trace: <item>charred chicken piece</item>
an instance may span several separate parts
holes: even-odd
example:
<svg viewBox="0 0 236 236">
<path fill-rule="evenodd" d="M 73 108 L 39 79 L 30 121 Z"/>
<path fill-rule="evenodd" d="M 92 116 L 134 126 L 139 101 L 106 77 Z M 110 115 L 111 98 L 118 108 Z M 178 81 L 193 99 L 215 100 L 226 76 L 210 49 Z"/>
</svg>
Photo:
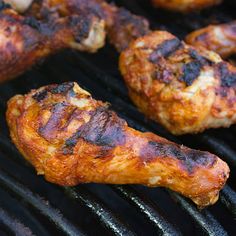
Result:
<svg viewBox="0 0 236 236">
<path fill-rule="evenodd" d="M 135 39 L 146 34 L 150 31 L 148 21 L 141 16 L 137 16 L 133 14 L 124 8 L 120 8 L 113 4 L 109 4 L 104 1 L 98 0 L 89 0 L 91 1 L 83 0 L 43 0 L 40 4 L 36 3 L 32 5 L 32 10 L 27 14 L 35 15 L 42 18 L 46 18 L 54 12 L 59 12 L 63 16 L 67 16 L 73 14 L 82 14 L 91 13 L 102 19 L 105 19 L 108 37 L 112 45 L 114 45 L 119 52 L 128 47 L 129 43 Z M 39 15 L 38 13 L 42 13 Z"/>
<path fill-rule="evenodd" d="M 5 4 L 5 9 L 0 10 L 0 65 L 0 82 L 16 77 L 40 60 L 64 48 L 75 48 L 82 51 L 94 52 L 103 45 L 105 36 L 104 25 L 104 21 L 90 15 L 72 15 L 68 17 L 60 18 L 54 18 L 45 23 L 41 21 L 37 21 L 34 17 L 26 17 L 18 15 L 17 13 L 10 9 Z"/>
<path fill-rule="evenodd" d="M 82 89 L 75 83 L 66 83 L 59 85 L 45 86 L 26 95 L 17 95 L 8 102 L 7 119 L 13 141 L 23 155 L 36 169 L 38 174 L 44 175 L 47 180 L 53 183 L 65 186 L 71 186 L 83 183 L 134 184 L 142 184 L 152 187 L 163 186 L 178 192 L 192 200 L 201 207 L 213 204 L 217 201 L 219 192 L 224 185 L 229 175 L 229 169 L 226 163 L 214 155 L 209 153 L 190 149 L 171 142 L 152 133 L 143 133 L 130 128 L 125 121 L 117 116 L 115 112 L 111 111 L 106 103 L 94 100 L 89 93 Z"/>
<path fill-rule="evenodd" d="M 196 11 L 209 7 L 220 4 L 223 0 L 167 0 L 152 0 L 154 6 L 169 10 L 179 12 L 189 12 Z"/>
<path fill-rule="evenodd" d="M 130 97 L 139 108 L 143 112 L 150 118 L 160 123 L 172 133 L 178 135 L 188 133 L 197 133 L 209 128 L 227 127 L 236 122 L 236 68 L 222 60 L 216 53 L 202 49 L 198 49 L 187 45 L 171 34 L 163 31 L 156 31 L 138 39 L 131 44 L 120 56 L 120 69 L 129 90 Z"/>
<path fill-rule="evenodd" d="M 217 53 L 222 57 L 225 58 L 231 56 L 231 55 L 236 53 L 236 21 L 234 21 L 229 23 L 217 25 L 211 25 L 207 27 L 197 30 L 189 34 L 186 38 L 186 42 L 191 45 L 198 47 L 204 47 Z"/>
</svg>

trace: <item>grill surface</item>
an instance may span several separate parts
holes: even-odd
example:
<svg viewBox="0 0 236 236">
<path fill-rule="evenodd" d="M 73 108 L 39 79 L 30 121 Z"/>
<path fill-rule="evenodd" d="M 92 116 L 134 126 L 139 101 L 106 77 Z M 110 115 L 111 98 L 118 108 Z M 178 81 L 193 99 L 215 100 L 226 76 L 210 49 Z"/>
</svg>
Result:
<svg viewBox="0 0 236 236">
<path fill-rule="evenodd" d="M 235 144 L 236 126 L 227 129 L 209 130 L 202 134 L 177 137 L 172 136 L 160 126 L 148 120 L 133 106 L 128 97 L 127 92 L 117 67 L 118 55 L 112 47 L 108 45 L 97 54 L 91 55 L 67 51 L 50 58 L 41 66 L 35 68 L 16 80 L 0 85 L 0 235 L 116 235 L 204 235 L 236 235 L 235 219 L 236 215 L 236 188 L 234 180 L 236 171 L 236 148 Z M 187 145 L 193 148 L 211 151 L 227 161 L 231 168 L 231 176 L 227 185 L 222 192 L 218 203 L 210 208 L 200 211 L 190 202 L 177 194 L 161 188 L 152 189 L 139 186 L 113 186 L 89 184 L 79 186 L 75 188 L 63 188 L 48 183 L 41 177 L 36 176 L 33 168 L 26 163 L 11 142 L 5 120 L 6 103 L 9 98 L 17 93 L 26 93 L 31 89 L 52 83 L 60 83 L 65 81 L 76 81 L 84 88 L 91 92 L 95 98 L 110 102 L 113 109 L 133 127 L 143 131 L 152 131 L 173 141 Z M 195 29 L 213 22 L 225 22 L 231 20 L 233 15 L 233 10 L 226 5 L 191 15 L 191 21 L 188 16 L 184 16 L 151 9 L 147 1 L 141 0 L 119 1 L 118 4 L 122 5 L 136 13 L 146 16 L 150 21 L 153 29 L 167 29 L 182 38 L 187 33 Z"/>
</svg>

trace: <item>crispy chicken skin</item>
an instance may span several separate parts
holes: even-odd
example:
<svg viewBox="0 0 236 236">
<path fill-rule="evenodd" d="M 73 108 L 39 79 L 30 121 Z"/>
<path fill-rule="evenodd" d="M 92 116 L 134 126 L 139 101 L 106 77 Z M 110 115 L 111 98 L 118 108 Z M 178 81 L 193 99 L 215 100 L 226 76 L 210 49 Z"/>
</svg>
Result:
<svg viewBox="0 0 236 236">
<path fill-rule="evenodd" d="M 169 10 L 179 12 L 190 12 L 199 10 L 212 6 L 220 4 L 223 1 L 221 0 L 152 0 L 153 5 L 157 7 L 163 8 Z"/>
<path fill-rule="evenodd" d="M 99 20 L 95 17 L 91 17 L 88 15 L 72 15 L 68 17 L 60 18 L 53 18 L 47 22 L 38 21 L 32 17 L 28 17 L 20 16 L 6 5 L 0 10 L 0 82 L 14 78 L 22 73 L 40 60 L 64 48 L 75 48 L 79 50 L 93 52 L 95 51 L 103 45 L 105 36 L 104 33 L 104 22 Z M 94 37 L 95 32 L 101 33 Z"/>
<path fill-rule="evenodd" d="M 191 45 L 198 47 L 204 47 L 217 53 L 222 57 L 225 58 L 231 56 L 231 55 L 236 53 L 236 21 L 234 21 L 229 23 L 217 25 L 211 25 L 207 27 L 197 30 L 189 34 L 186 38 L 186 42 Z"/>
<path fill-rule="evenodd" d="M 152 133 L 143 133 L 128 127 L 127 123 L 108 108 L 108 104 L 92 99 L 91 95 L 73 82 L 59 85 L 51 85 L 43 87 L 37 90 L 33 90 L 27 95 L 17 95 L 8 102 L 7 119 L 12 140 L 23 155 L 36 169 L 38 174 L 44 175 L 48 181 L 65 186 L 71 186 L 83 183 L 134 184 L 143 184 L 151 187 L 163 186 L 178 192 L 191 199 L 201 207 L 213 204 L 217 201 L 219 192 L 224 185 L 229 175 L 229 169 L 226 163 L 214 155 L 209 153 L 190 149 L 171 142 Z"/>
<path fill-rule="evenodd" d="M 53 11 L 57 11 L 63 16 L 67 16 L 73 14 L 79 14 L 92 13 L 101 18 L 105 20 L 108 37 L 111 44 L 114 45 L 119 52 L 128 47 L 129 43 L 135 39 L 146 34 L 150 31 L 148 21 L 141 16 L 137 16 L 133 14 L 127 10 L 123 8 L 118 7 L 113 4 L 108 4 L 107 2 L 99 0 L 89 0 L 91 1 L 83 0 L 42 0 L 41 5 L 38 3 L 34 4 L 28 14 L 38 15 L 36 16 L 46 18 L 48 14 L 52 14 Z M 41 15 L 39 16 L 38 13 L 40 8 Z"/>
<path fill-rule="evenodd" d="M 203 49 L 197 49 L 187 45 L 168 32 L 162 31 L 156 31 L 138 39 L 131 44 L 129 48 L 122 53 L 120 57 L 120 69 L 129 90 L 130 97 L 140 110 L 150 118 L 160 123 L 174 134 L 178 135 L 188 133 L 195 133 L 200 132 L 208 128 L 227 127 L 236 122 L 236 97 L 235 93 L 236 79 L 236 68 L 222 60 L 216 53 Z"/>
</svg>

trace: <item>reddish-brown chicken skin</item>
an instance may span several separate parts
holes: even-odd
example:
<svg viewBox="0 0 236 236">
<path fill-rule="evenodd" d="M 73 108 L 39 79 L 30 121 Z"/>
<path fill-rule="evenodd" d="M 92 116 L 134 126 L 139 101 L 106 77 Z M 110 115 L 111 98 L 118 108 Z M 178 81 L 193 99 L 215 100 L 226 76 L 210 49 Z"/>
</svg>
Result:
<svg viewBox="0 0 236 236">
<path fill-rule="evenodd" d="M 96 17 L 91 15 L 72 15 L 64 18 L 54 17 L 46 22 L 39 21 L 32 17 L 26 17 L 19 15 L 5 4 L 6 5 L 1 5 L 0 14 L 0 82 L 14 78 L 22 73 L 40 60 L 64 48 L 74 48 L 83 51 L 95 52 L 99 48 L 103 46 L 105 37 L 104 22 Z"/>
<path fill-rule="evenodd" d="M 204 47 L 217 53 L 221 56 L 221 57 L 226 58 L 236 53 L 236 21 L 232 22 L 218 25 L 211 25 L 207 27 L 197 30 L 189 34 L 185 39 L 187 43 L 196 47 Z"/>
<path fill-rule="evenodd" d="M 169 10 L 179 12 L 189 12 L 201 10 L 205 8 L 220 4 L 223 0 L 152 0 L 154 6 Z"/>
<path fill-rule="evenodd" d="M 130 97 L 143 113 L 152 119 L 160 123 L 168 129 L 171 133 L 178 135 L 188 133 L 195 133 L 200 132 L 208 128 L 227 127 L 236 122 L 236 68 L 222 60 L 216 53 L 203 49 L 197 49 L 187 45 L 171 34 L 164 31 L 156 31 L 138 39 L 131 44 L 120 56 L 120 69 L 129 90 Z"/>
<path fill-rule="evenodd" d="M 36 169 L 38 174 L 44 175 L 48 181 L 65 186 L 72 186 L 81 183 L 136 184 L 143 184 L 151 187 L 163 186 L 178 192 L 191 199 L 201 207 L 213 204 L 217 201 L 219 192 L 224 185 L 229 175 L 229 169 L 226 163 L 214 155 L 209 153 L 190 149 L 171 142 L 152 133 L 143 133 L 128 127 L 127 123 L 108 108 L 108 104 L 93 99 L 89 93 L 82 89 L 75 83 L 66 83 L 59 85 L 48 85 L 37 90 L 33 90 L 27 95 L 17 95 L 8 102 L 7 119 L 12 139 L 22 154 Z"/>
<path fill-rule="evenodd" d="M 116 5 L 107 3 L 106 1 L 98 0 L 89 0 L 91 1 L 83 0 L 42 0 L 33 4 L 31 10 L 26 14 L 35 15 L 38 17 L 47 18 L 47 16 L 55 12 L 59 12 L 63 16 L 67 16 L 73 14 L 81 14 L 92 13 L 106 21 L 107 34 L 111 44 L 114 45 L 119 52 L 128 47 L 129 43 L 135 39 L 146 34 L 150 31 L 148 21 L 142 17 L 133 14 L 127 10 L 121 7 L 117 7 Z"/>
</svg>

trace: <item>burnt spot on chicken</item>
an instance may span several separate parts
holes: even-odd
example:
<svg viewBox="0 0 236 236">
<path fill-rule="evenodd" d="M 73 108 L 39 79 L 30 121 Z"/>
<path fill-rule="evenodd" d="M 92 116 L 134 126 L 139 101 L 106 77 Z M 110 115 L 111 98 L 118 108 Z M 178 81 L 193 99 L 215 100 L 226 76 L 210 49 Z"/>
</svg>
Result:
<svg viewBox="0 0 236 236">
<path fill-rule="evenodd" d="M 149 141 L 140 151 L 140 157 L 141 157 L 143 161 L 147 162 L 155 160 L 157 158 L 163 158 L 167 157 L 176 159 L 180 161 L 185 169 L 189 172 L 189 174 L 193 173 L 195 167 L 200 166 L 209 167 L 213 166 L 216 160 L 216 157 L 208 153 L 196 150 L 188 149 L 177 145 L 173 145 L 173 143 L 166 143 L 153 141 Z"/>
<path fill-rule="evenodd" d="M 91 21 L 84 20 L 87 18 L 82 16 L 84 15 L 82 13 L 80 16 L 76 15 L 69 16 L 69 27 L 77 27 L 79 24 L 81 30 L 77 31 L 74 37 L 76 41 L 77 42 L 81 42 L 85 37 L 86 39 L 90 31 L 91 25 Z M 91 18 L 92 20 L 92 15 Z"/>
<path fill-rule="evenodd" d="M 153 63 L 157 63 L 161 57 L 167 58 L 168 57 L 175 52 L 182 46 L 182 42 L 178 39 L 176 38 L 172 38 L 174 39 L 167 40 L 165 41 L 154 50 L 149 57 L 149 61 Z"/>
<path fill-rule="evenodd" d="M 235 87 L 236 85 L 236 73 L 234 73 L 230 72 L 228 68 L 227 63 L 223 62 L 216 64 L 216 71 L 217 77 L 218 75 L 221 81 L 221 86 L 224 87 Z"/>
<path fill-rule="evenodd" d="M 65 142 L 63 149 L 63 153 L 68 154 L 73 154 L 73 148 L 80 138 L 91 144 L 99 146 L 106 147 L 110 149 L 118 145 L 123 145 L 125 142 L 125 136 L 124 127 L 126 123 L 123 119 L 119 118 L 115 113 L 111 111 L 106 107 L 101 107 L 92 112 L 90 121 L 81 126 L 75 134 Z"/>
<path fill-rule="evenodd" d="M 58 85 L 53 85 L 50 89 L 49 87 L 48 92 L 51 92 L 53 94 L 60 94 L 64 95 L 71 91 L 73 91 L 74 83 L 72 82 L 68 82 Z"/>
<path fill-rule="evenodd" d="M 42 90 L 43 91 L 38 92 L 31 97 L 38 102 L 40 102 L 46 98 L 47 96 L 48 91 L 46 89 Z"/>
<path fill-rule="evenodd" d="M 53 85 L 49 86 L 41 91 L 33 95 L 32 98 L 38 102 L 40 102 L 44 100 L 47 97 L 48 93 L 57 94 L 65 95 L 66 94 L 70 94 L 68 95 L 72 96 L 74 95 L 73 86 L 74 88 L 74 83 L 72 82 L 68 82 L 58 85 Z"/>
<path fill-rule="evenodd" d="M 185 82 L 187 86 L 191 86 L 193 82 L 197 79 L 200 74 L 201 70 L 204 66 L 210 66 L 214 65 L 214 62 L 213 62 L 207 58 L 204 57 L 199 54 L 196 50 L 192 49 L 189 50 L 189 56 L 194 60 L 190 62 L 183 65 L 182 70 L 182 76 L 178 79 L 181 81 Z"/>
<path fill-rule="evenodd" d="M 202 66 L 202 64 L 198 61 L 193 61 L 188 63 L 187 63 L 183 65 L 182 70 L 182 76 L 178 79 L 181 81 L 185 82 L 187 86 L 191 86 L 195 79 L 197 79 L 200 74 Z"/>
</svg>

